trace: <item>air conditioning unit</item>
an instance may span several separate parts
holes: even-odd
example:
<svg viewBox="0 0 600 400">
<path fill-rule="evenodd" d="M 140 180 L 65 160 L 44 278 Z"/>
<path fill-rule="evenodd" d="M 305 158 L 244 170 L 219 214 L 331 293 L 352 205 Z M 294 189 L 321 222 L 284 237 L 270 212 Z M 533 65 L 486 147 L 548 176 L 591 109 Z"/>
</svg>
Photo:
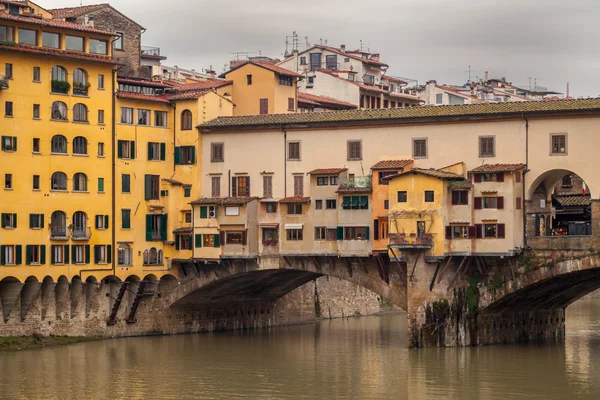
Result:
<svg viewBox="0 0 600 400">
<path fill-rule="evenodd" d="M 209 206 L 209 218 L 216 218 L 216 207 L 214 206 Z"/>
</svg>

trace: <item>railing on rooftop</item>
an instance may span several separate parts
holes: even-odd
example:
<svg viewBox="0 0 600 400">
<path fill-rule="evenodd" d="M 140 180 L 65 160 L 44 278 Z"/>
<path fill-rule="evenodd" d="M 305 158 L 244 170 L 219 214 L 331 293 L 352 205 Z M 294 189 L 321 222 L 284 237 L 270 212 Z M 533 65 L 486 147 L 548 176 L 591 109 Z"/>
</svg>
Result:
<svg viewBox="0 0 600 400">
<path fill-rule="evenodd" d="M 158 47 L 141 46 L 141 55 L 156 56 L 160 56 L 160 48 Z"/>
</svg>

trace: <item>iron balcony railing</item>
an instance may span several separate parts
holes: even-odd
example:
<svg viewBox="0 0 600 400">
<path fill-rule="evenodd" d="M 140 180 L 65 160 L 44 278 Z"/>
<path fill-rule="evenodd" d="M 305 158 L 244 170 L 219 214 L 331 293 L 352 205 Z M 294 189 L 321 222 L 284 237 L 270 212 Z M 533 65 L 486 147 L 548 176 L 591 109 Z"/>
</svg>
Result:
<svg viewBox="0 0 600 400">
<path fill-rule="evenodd" d="M 418 248 L 424 248 L 433 246 L 433 240 L 434 234 L 430 233 L 421 234 L 421 235 L 413 233 L 409 234 L 399 233 L 390 233 L 388 236 L 390 246 L 391 245 L 407 248 L 413 247 Z"/>
<path fill-rule="evenodd" d="M 58 240 L 67 240 L 68 238 L 67 232 L 67 228 L 64 226 L 52 226 L 51 231 L 51 239 Z"/>
<path fill-rule="evenodd" d="M 73 240 L 89 240 L 91 237 L 91 228 L 87 227 L 75 227 L 73 228 L 72 229 L 72 236 L 71 236 Z"/>
<path fill-rule="evenodd" d="M 73 86 L 73 95 L 83 96 L 87 96 L 88 94 L 88 86 L 85 84 L 77 84 Z"/>
<path fill-rule="evenodd" d="M 160 56 L 160 48 L 158 47 L 141 46 L 141 55 L 156 56 Z"/>
</svg>

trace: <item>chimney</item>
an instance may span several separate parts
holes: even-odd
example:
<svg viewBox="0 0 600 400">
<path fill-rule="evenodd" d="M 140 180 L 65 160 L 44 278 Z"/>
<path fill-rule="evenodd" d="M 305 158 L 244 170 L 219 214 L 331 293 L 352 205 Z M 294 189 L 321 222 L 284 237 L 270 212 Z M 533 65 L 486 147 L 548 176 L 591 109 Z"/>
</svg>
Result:
<svg viewBox="0 0 600 400">
<path fill-rule="evenodd" d="M 489 74 L 488 71 L 485 71 L 484 74 L 484 82 L 488 82 L 489 78 Z"/>
<path fill-rule="evenodd" d="M 196 73 L 195 69 L 191 69 L 192 77 L 194 80 L 196 77 Z"/>
<path fill-rule="evenodd" d="M 175 70 L 175 80 L 176 82 L 179 78 L 179 67 L 176 65 L 174 66 Z"/>
<path fill-rule="evenodd" d="M 211 78 L 212 79 L 216 78 L 216 72 L 210 68 L 206 70 L 206 74 L 208 74 Z"/>
<path fill-rule="evenodd" d="M 345 44 L 341 44 L 343 45 L 340 45 L 340 48 L 341 52 L 345 53 L 346 49 L 346 48 Z"/>
</svg>

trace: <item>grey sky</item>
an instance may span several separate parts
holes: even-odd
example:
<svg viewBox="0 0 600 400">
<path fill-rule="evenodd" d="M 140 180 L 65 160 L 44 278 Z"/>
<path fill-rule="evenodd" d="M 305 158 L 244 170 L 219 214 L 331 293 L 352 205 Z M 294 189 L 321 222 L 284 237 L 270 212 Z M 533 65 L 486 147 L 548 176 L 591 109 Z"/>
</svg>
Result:
<svg viewBox="0 0 600 400">
<path fill-rule="evenodd" d="M 331 45 L 346 44 L 347 48 L 359 48 L 361 39 L 374 51 L 381 53 L 382 60 L 390 65 L 389 74 L 416 79 L 421 83 L 434 78 L 440 83 L 458 84 L 466 81 L 468 65 L 472 65 L 473 77 L 482 75 L 487 70 L 492 78 L 504 76 L 511 82 L 527 87 L 530 77 L 537 78 L 538 85 L 564 93 L 568 81 L 571 85 L 571 96 L 600 96 L 600 58 L 597 50 L 600 9 L 596 0 L 416 0 L 252 0 L 109 0 L 113 6 L 147 28 L 142 44 L 161 47 L 162 53 L 168 57 L 167 64 L 198 70 L 212 66 L 220 73 L 234 52 L 259 52 L 270 57 L 281 57 L 285 49 L 285 36 L 297 31 L 302 40 L 307 36 L 312 44 L 318 44 L 321 37 Z M 80 5 L 80 0 L 39 0 L 40 5 L 50 8 Z M 96 3 L 84 0 L 84 4 Z"/>
</svg>

